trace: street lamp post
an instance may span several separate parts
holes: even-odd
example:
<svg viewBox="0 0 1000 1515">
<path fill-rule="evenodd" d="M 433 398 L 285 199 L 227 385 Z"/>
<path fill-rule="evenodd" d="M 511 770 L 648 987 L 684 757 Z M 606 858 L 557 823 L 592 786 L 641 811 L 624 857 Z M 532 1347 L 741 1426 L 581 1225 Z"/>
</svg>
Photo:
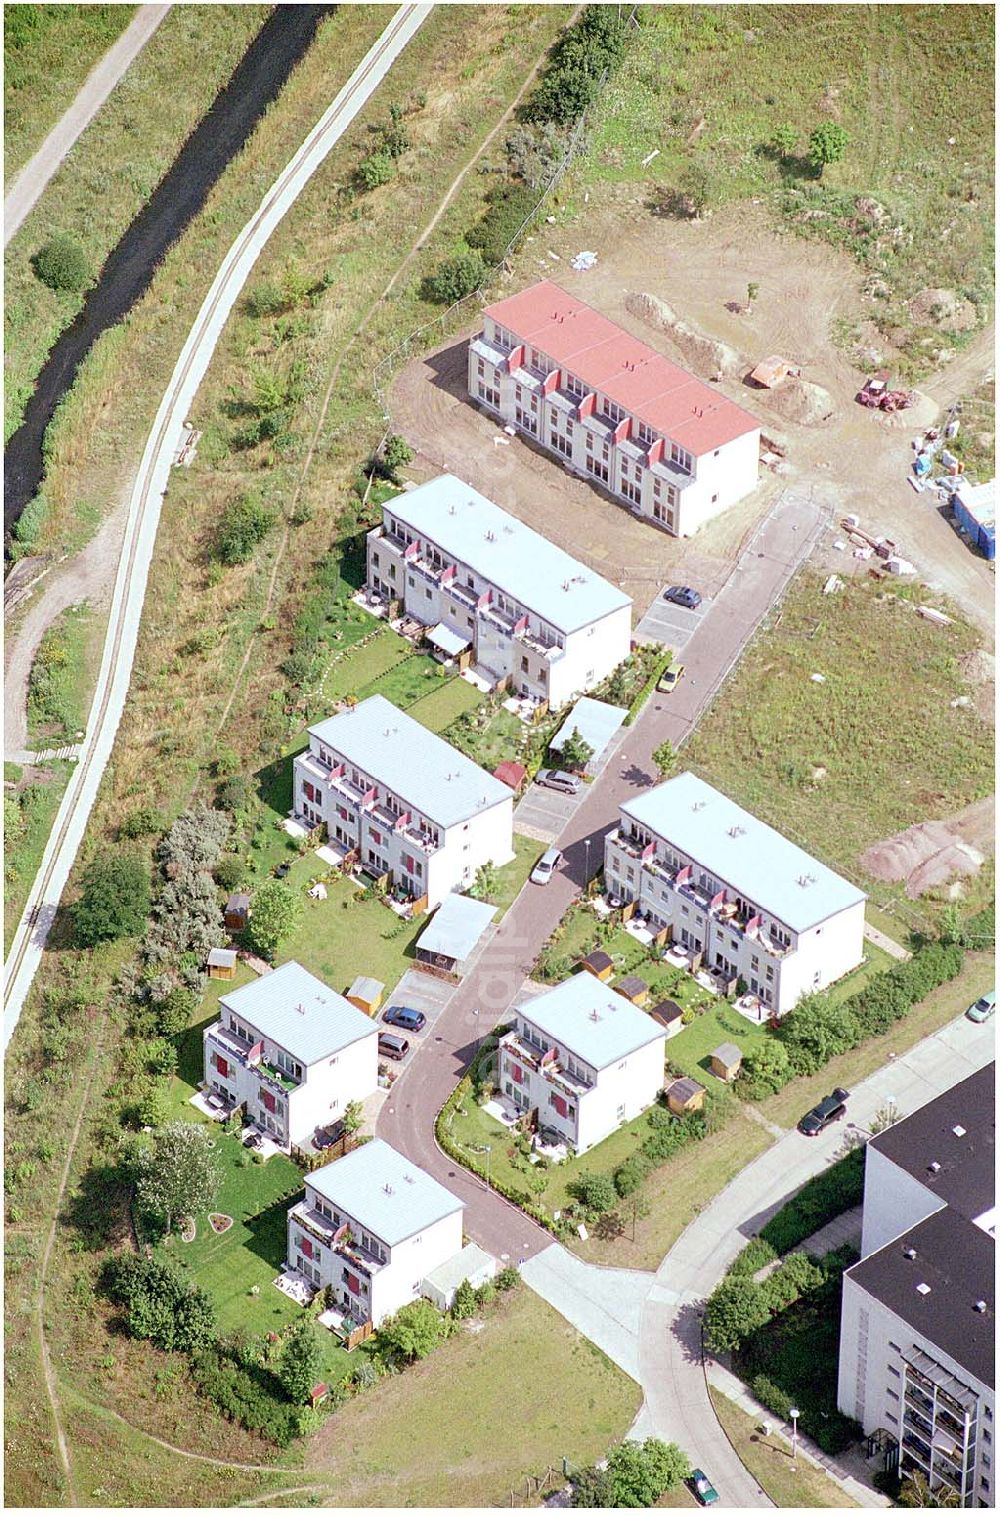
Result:
<svg viewBox="0 0 1000 1515">
<path fill-rule="evenodd" d="M 491 1145 L 487 1144 L 485 1147 L 486 1157 L 486 1185 L 489 1190 L 490 1187 L 490 1177 Z"/>
<path fill-rule="evenodd" d="M 792 1465 L 794 1468 L 797 1464 L 797 1423 L 800 1412 L 798 1408 L 794 1406 L 789 1409 L 789 1414 L 792 1425 Z"/>
<path fill-rule="evenodd" d="M 588 890 L 590 879 L 590 856 L 591 842 L 589 837 L 584 839 L 585 853 L 585 866 L 584 893 Z"/>
</svg>

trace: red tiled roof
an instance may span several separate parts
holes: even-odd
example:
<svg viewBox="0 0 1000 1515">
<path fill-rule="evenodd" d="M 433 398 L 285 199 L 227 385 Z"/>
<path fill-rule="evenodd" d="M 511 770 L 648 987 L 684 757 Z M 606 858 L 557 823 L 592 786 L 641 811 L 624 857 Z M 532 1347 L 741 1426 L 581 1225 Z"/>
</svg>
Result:
<svg viewBox="0 0 1000 1515">
<path fill-rule="evenodd" d="M 751 414 L 549 280 L 543 280 L 522 292 L 487 307 L 485 313 L 525 342 L 541 350 L 586 383 L 698 457 L 759 427 L 759 423 Z"/>
<path fill-rule="evenodd" d="M 519 789 L 526 776 L 526 769 L 523 765 L 511 760 L 500 763 L 494 771 L 493 777 L 506 784 L 511 788 L 515 790 Z"/>
</svg>

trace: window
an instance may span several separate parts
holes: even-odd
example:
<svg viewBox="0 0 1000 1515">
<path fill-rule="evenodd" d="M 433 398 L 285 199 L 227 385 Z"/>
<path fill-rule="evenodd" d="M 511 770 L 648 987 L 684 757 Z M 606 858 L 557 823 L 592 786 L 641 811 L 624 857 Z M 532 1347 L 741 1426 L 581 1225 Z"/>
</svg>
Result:
<svg viewBox="0 0 1000 1515">
<path fill-rule="evenodd" d="M 984 1406 L 984 1417 L 987 1422 L 992 1422 L 993 1418 L 993 1413 L 991 1408 L 987 1406 Z M 896 1350 L 900 1350 L 897 1347 Z"/>
<path fill-rule="evenodd" d="M 587 391 L 583 383 L 572 375 L 566 372 L 564 379 L 566 389 L 572 394 L 582 398 Z"/>
<path fill-rule="evenodd" d="M 890 1389 L 887 1392 L 888 1397 L 893 1400 L 898 1402 L 900 1397 L 898 1393 Z"/>
<path fill-rule="evenodd" d="M 888 1369 L 889 1374 L 897 1378 L 897 1379 L 901 1377 L 900 1371 L 896 1368 L 890 1365 L 889 1364 Z"/>
<path fill-rule="evenodd" d="M 430 588 L 426 588 L 425 591 L 425 596 L 428 600 L 432 598 L 432 592 Z"/>
<path fill-rule="evenodd" d="M 717 503 L 718 499 L 718 493 L 712 495 L 711 499 L 711 503 Z"/>
<path fill-rule="evenodd" d="M 991 1468 L 991 1457 L 985 1453 L 983 1453 L 981 1458 L 982 1466 L 986 1468 Z"/>
<path fill-rule="evenodd" d="M 889 1341 L 888 1346 L 893 1350 L 897 1352 L 901 1352 L 901 1347 L 896 1343 Z"/>
<path fill-rule="evenodd" d="M 898 1424 L 898 1419 L 893 1413 L 886 1411 L 886 1419 L 894 1424 Z"/>
<path fill-rule="evenodd" d="M 522 657 L 521 662 L 521 668 L 522 672 L 529 672 L 529 663 L 527 657 Z"/>
<path fill-rule="evenodd" d="M 648 424 L 640 420 L 637 424 L 637 436 L 639 441 L 647 445 L 651 445 L 656 438 L 656 434 Z"/>
<path fill-rule="evenodd" d="M 622 1102 L 617 1109 L 616 1116 L 618 1120 L 623 1120 L 625 1117 L 626 1106 Z"/>
<path fill-rule="evenodd" d="M 676 443 L 672 441 L 670 452 L 671 460 L 680 468 L 689 474 L 692 470 L 693 462 L 692 455 Z"/>
<path fill-rule="evenodd" d="M 413 575 L 408 575 L 408 584 L 411 588 L 415 586 L 415 579 Z"/>
<path fill-rule="evenodd" d="M 990 1444 L 992 1440 L 991 1433 L 984 1429 L 982 1433 L 982 1438 L 985 1444 Z"/>
</svg>

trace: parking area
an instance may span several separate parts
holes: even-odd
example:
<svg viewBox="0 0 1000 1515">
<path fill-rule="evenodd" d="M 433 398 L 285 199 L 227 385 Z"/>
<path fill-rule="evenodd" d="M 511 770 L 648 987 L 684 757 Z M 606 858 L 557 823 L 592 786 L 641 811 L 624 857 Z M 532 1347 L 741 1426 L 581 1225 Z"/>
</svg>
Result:
<svg viewBox="0 0 1000 1515">
<path fill-rule="evenodd" d="M 539 841 L 550 843 L 559 835 L 582 801 L 587 791 L 587 786 L 582 784 L 578 794 L 572 795 L 531 784 L 514 810 L 514 830 Z"/>
<path fill-rule="evenodd" d="M 670 648 L 676 655 L 682 651 L 699 625 L 710 607 L 710 601 L 704 599 L 697 610 L 691 610 L 664 600 L 662 591 L 653 601 L 636 626 L 634 636 L 637 641 L 654 641 Z"/>
<path fill-rule="evenodd" d="M 405 973 L 384 1007 L 379 1012 L 380 1026 L 385 1009 L 392 1007 L 404 1006 L 420 1010 L 427 1018 L 427 1025 L 422 1032 L 413 1035 L 402 1031 L 414 1045 L 425 1039 L 455 988 L 454 984 L 415 969 L 410 969 Z M 395 1029 L 386 1026 L 386 1030 Z"/>
</svg>

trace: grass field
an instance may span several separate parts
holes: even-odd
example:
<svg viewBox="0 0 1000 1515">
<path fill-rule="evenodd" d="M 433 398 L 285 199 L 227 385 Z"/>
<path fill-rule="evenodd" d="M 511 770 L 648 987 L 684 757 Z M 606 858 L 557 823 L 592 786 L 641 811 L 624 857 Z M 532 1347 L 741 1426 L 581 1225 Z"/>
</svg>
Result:
<svg viewBox="0 0 1000 1515">
<path fill-rule="evenodd" d="M 5 788 L 4 855 L 4 939 L 5 952 L 10 945 L 47 843 L 53 822 L 72 769 L 69 762 L 54 762 L 33 770 L 31 780 L 25 781 L 18 768 L 13 790 Z M 5 765 L 5 782 L 9 771 L 13 775 L 17 765 Z"/>
<path fill-rule="evenodd" d="M 931 596 L 917 586 L 886 591 L 868 581 L 853 580 L 836 596 L 822 597 L 818 576 L 806 573 L 788 595 L 779 619 L 760 635 L 686 747 L 686 759 L 693 768 L 752 811 L 865 888 L 876 903 L 900 905 L 902 887 L 880 883 L 862 874 L 858 857 L 868 846 L 914 823 L 951 815 L 993 790 L 993 733 L 971 706 L 952 708 L 951 701 L 968 690 L 959 666 L 961 658 L 979 645 L 978 635 L 961 620 L 940 628 L 915 616 L 912 603 Z M 905 917 L 934 922 L 940 905 L 926 898 L 905 905 Z M 977 884 L 971 885 L 968 909 L 977 908 Z M 815 670 L 826 675 L 823 685 L 809 681 Z"/>
<path fill-rule="evenodd" d="M 71 103 L 88 73 L 131 21 L 136 7 L 129 5 L 91 4 L 83 5 L 19 4 L 6 7 L 4 18 L 4 177 L 7 186 Z"/>
<path fill-rule="evenodd" d="M 721 7 L 651 7 L 622 69 L 612 78 L 597 113 L 586 163 L 575 177 L 577 188 L 624 180 L 649 184 L 653 200 L 685 187 L 699 174 L 707 206 L 754 198 L 770 206 L 779 223 L 848 248 L 879 287 L 869 312 L 882 331 L 904 349 L 913 375 L 929 365 L 923 337 L 934 347 L 962 344 L 909 309 L 908 302 L 925 288 L 951 288 L 972 301 L 980 323 L 992 305 L 993 216 L 992 167 L 993 31 L 987 11 L 972 5 L 951 6 L 946 15 L 932 7 L 880 7 L 863 19 L 855 7 L 737 5 Z M 826 119 L 839 123 L 848 133 L 847 153 L 817 178 L 806 157 L 809 134 Z M 794 144 L 784 156 L 771 148 L 774 133 L 789 126 Z M 959 53 L 971 66 L 954 68 Z"/>
<path fill-rule="evenodd" d="M 105 626 L 104 617 L 96 618 L 85 604 L 66 610 L 44 635 L 29 676 L 27 702 L 29 744 L 37 751 L 78 739 L 85 725 L 90 688 L 100 654 L 100 642 Z"/>
<path fill-rule="evenodd" d="M 267 13 L 267 6 L 174 6 L 69 154 L 5 251 L 5 442 L 15 430 L 46 354 L 80 307 L 83 296 L 51 291 L 36 278 L 29 259 L 54 233 L 70 230 L 83 246 L 95 274 L 143 205 L 230 74 Z M 27 87 L 17 90 L 16 108 L 27 115 L 25 131 L 14 136 L 16 166 L 20 140 L 43 135 L 60 113 L 51 106 L 60 99 L 67 105 L 90 65 L 128 20 L 132 7 L 96 6 L 39 6 L 39 10 L 76 13 L 60 23 L 46 26 L 41 49 L 31 48 Z M 5 134 L 6 172 L 11 171 L 10 134 Z M 78 74 L 77 45 L 89 62 Z M 47 119 L 41 132 L 35 123 L 43 114 Z"/>
<path fill-rule="evenodd" d="M 344 1406 L 315 1437 L 305 1455 L 305 1472 L 321 1472 L 333 1481 L 337 1505 L 484 1507 L 525 1502 L 525 1475 L 543 1476 L 550 1466 L 560 1474 L 564 1455 L 574 1465 L 592 1463 L 625 1434 L 642 1398 L 638 1387 L 531 1291 L 522 1286 L 483 1318 L 482 1330 L 462 1330 L 427 1359 Z"/>
<path fill-rule="evenodd" d="M 838 1508 L 856 1507 L 856 1502 L 820 1470 L 800 1456 L 796 1467 L 792 1467 L 790 1446 L 777 1438 L 764 1438 L 757 1434 L 755 1420 L 716 1389 L 710 1387 L 709 1391 L 717 1417 L 743 1463 L 776 1505 L 781 1508 L 815 1507 Z"/>
</svg>

